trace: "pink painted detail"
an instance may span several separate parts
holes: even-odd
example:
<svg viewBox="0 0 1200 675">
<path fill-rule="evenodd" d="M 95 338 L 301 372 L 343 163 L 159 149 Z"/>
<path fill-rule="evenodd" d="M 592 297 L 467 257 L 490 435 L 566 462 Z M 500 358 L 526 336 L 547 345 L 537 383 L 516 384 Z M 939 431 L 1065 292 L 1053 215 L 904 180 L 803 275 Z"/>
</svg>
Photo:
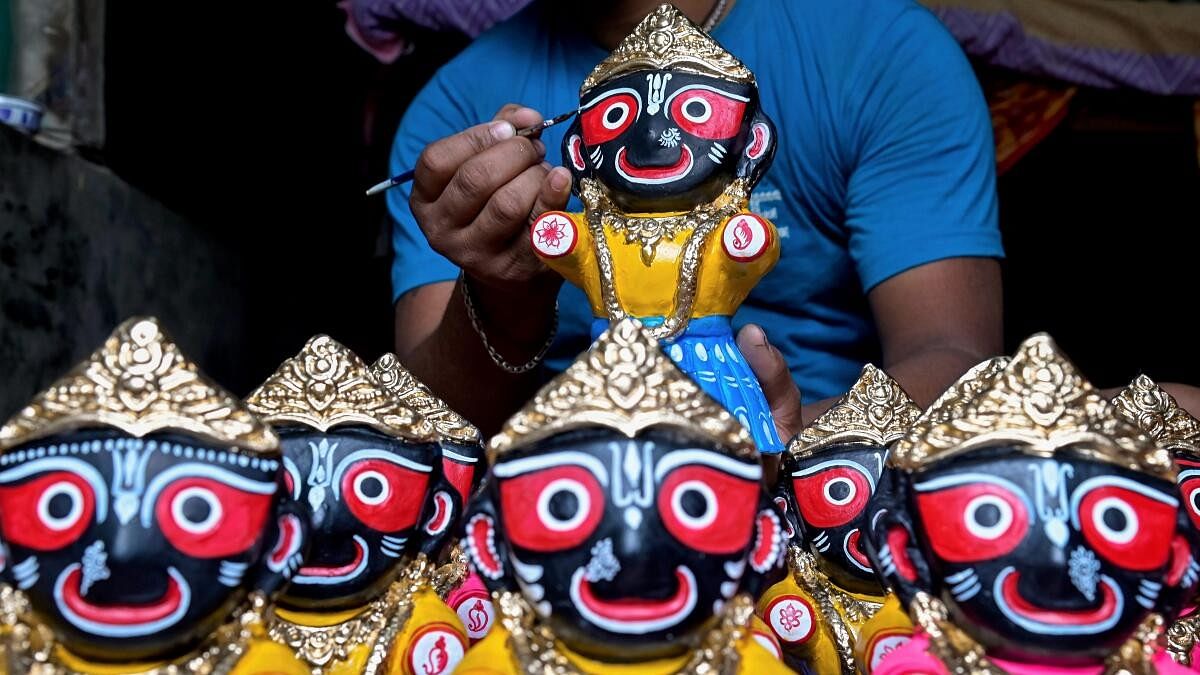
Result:
<svg viewBox="0 0 1200 675">
<path fill-rule="evenodd" d="M 940 661 L 928 654 L 929 642 L 927 635 L 919 633 L 907 643 L 893 651 L 880 661 L 879 665 L 872 671 L 872 675 L 948 675 L 947 671 Z M 1060 667 L 1011 661 L 988 657 L 994 664 L 1011 675 L 1099 675 L 1104 672 L 1103 664 L 1075 667 Z M 1153 658 L 1154 665 L 1160 675 L 1172 675 L 1193 672 L 1187 668 L 1174 663 L 1164 651 L 1158 651 Z"/>
<path fill-rule="evenodd" d="M 547 258 L 557 258 L 567 255 L 573 251 L 577 240 L 577 231 L 575 223 L 568 214 L 558 211 L 551 211 L 541 215 L 533 224 L 530 229 L 530 241 L 535 251 L 541 256 Z"/>
<path fill-rule="evenodd" d="M 764 220 L 753 214 L 746 213 L 733 216 L 725 225 L 722 234 L 722 244 L 726 254 L 736 262 L 749 262 L 755 260 L 768 250 L 772 242 L 772 235 L 770 226 Z"/>
<path fill-rule="evenodd" d="M 583 156 L 582 139 L 577 135 L 572 135 L 568 141 L 568 153 L 572 164 L 575 169 L 579 171 L 585 170 L 586 166 Z"/>
<path fill-rule="evenodd" d="M 484 637 L 489 631 L 494 622 L 495 612 L 490 596 L 478 574 L 472 571 L 461 585 L 452 590 L 447 599 L 447 603 L 459 616 L 467 630 L 468 638 L 473 643 Z"/>
<path fill-rule="evenodd" d="M 757 159 L 762 156 L 769 146 L 770 140 L 770 130 L 766 125 L 760 122 L 753 125 L 752 130 L 752 141 L 747 147 L 745 151 L 746 156 L 751 159 Z"/>
</svg>

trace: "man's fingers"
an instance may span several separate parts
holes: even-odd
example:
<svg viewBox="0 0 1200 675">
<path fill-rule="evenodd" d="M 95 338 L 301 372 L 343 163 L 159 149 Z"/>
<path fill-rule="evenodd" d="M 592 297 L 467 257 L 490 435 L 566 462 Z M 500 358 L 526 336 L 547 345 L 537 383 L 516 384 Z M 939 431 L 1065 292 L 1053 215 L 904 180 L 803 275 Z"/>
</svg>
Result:
<svg viewBox="0 0 1200 675">
<path fill-rule="evenodd" d="M 486 240 L 505 247 L 515 240 L 528 238 L 527 230 L 530 216 L 546 178 L 547 170 L 540 164 L 535 164 L 495 191 L 488 200 L 479 215 L 464 234 L 479 240 Z"/>
<path fill-rule="evenodd" d="M 413 185 L 413 198 L 425 202 L 436 201 L 464 163 L 498 144 L 515 136 L 516 127 L 510 121 L 496 121 L 472 127 L 466 130 L 435 142 L 426 147 L 418 158 Z"/>
<path fill-rule="evenodd" d="M 762 327 L 749 323 L 741 329 L 737 336 L 737 344 L 761 384 L 781 438 L 785 443 L 802 429 L 803 423 L 800 391 L 793 379 L 782 354 L 770 344 Z"/>
<path fill-rule="evenodd" d="M 461 228 L 475 220 L 498 191 L 530 168 L 538 165 L 544 155 L 544 145 L 539 141 L 522 138 L 516 138 L 500 143 L 465 161 L 451 179 L 437 200 L 439 215 L 444 222 L 440 224 L 446 229 Z M 529 195 L 526 210 L 530 207 L 538 188 L 532 184 L 528 189 Z"/>
<path fill-rule="evenodd" d="M 548 211 L 564 210 L 570 197 L 572 181 L 572 176 L 569 170 L 564 167 L 554 167 L 546 173 L 541 183 L 540 189 L 530 214 L 533 219 Z"/>
<path fill-rule="evenodd" d="M 516 104 L 508 104 L 499 110 L 493 120 L 496 121 L 506 121 L 514 125 L 517 129 L 521 129 L 533 126 L 539 124 L 543 121 L 543 116 L 539 111 L 523 106 Z"/>
</svg>

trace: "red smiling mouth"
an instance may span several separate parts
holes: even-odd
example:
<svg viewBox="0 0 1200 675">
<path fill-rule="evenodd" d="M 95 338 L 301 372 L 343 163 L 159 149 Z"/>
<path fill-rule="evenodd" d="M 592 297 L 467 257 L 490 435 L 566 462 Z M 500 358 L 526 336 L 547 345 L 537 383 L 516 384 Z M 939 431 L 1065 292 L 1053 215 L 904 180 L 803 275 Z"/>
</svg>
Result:
<svg viewBox="0 0 1200 675">
<path fill-rule="evenodd" d="M 689 147 L 685 144 L 680 146 L 681 151 L 679 160 L 672 166 L 647 168 L 637 167 L 627 161 L 625 146 L 619 149 L 616 156 L 616 164 L 618 172 L 626 179 L 636 183 L 658 184 L 672 182 L 688 174 L 692 168 L 693 157 Z"/>
<path fill-rule="evenodd" d="M 356 535 L 353 540 L 355 548 L 355 557 L 349 562 L 339 566 L 324 566 L 314 565 L 300 567 L 298 577 L 311 577 L 328 579 L 355 576 L 360 572 L 365 563 L 366 551 L 364 542 Z M 303 579 L 298 581 L 303 584 Z"/>
<path fill-rule="evenodd" d="M 1020 617 L 1043 625 L 1062 626 L 1088 626 L 1105 622 L 1113 618 L 1120 610 L 1118 598 L 1108 583 L 1100 583 L 1097 588 L 1102 594 L 1102 600 L 1099 606 L 1093 609 L 1079 610 L 1051 610 L 1038 607 L 1023 597 L 1018 589 L 1019 573 L 1013 569 L 1001 582 L 1001 593 L 1004 606 Z"/>
<path fill-rule="evenodd" d="M 871 564 L 869 559 L 862 550 L 860 544 L 861 533 L 859 529 L 855 529 L 846 537 L 846 552 L 852 559 L 865 569 L 871 571 Z"/>
<path fill-rule="evenodd" d="M 696 578 L 688 568 L 681 566 L 676 568 L 677 591 L 670 597 L 662 601 L 639 598 L 628 598 L 610 601 L 595 597 L 583 568 L 577 570 L 572 580 L 571 596 L 584 618 L 609 631 L 634 634 L 666 629 L 678 623 L 694 609 L 697 601 Z"/>
<path fill-rule="evenodd" d="M 126 636 L 122 628 L 130 629 L 129 635 L 143 634 L 132 627 L 157 624 L 173 618 L 178 619 L 186 609 L 190 594 L 185 582 L 173 568 L 168 568 L 168 586 L 162 597 L 149 603 L 104 605 L 92 603 L 84 598 L 81 591 L 82 567 L 76 564 L 67 569 L 59 579 L 56 590 L 62 604 L 69 612 L 68 619 L 75 623 L 91 624 L 103 627 L 115 627 L 117 631 L 104 631 L 116 636 Z M 157 630 L 165 626 L 155 625 L 150 628 Z"/>
</svg>

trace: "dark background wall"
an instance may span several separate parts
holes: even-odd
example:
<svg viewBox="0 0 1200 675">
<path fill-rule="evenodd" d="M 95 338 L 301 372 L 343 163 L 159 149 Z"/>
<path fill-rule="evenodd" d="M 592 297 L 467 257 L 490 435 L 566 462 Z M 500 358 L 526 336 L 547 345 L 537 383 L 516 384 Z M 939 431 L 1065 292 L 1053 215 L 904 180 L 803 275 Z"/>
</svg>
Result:
<svg viewBox="0 0 1200 675">
<path fill-rule="evenodd" d="M 107 142 L 104 152 L 85 157 L 109 171 L 28 147 L 0 157 L 0 365 L 6 375 L 0 398 L 0 417 L 93 347 L 121 317 L 138 312 L 161 312 L 179 339 L 213 375 L 237 393 L 246 393 L 315 332 L 328 332 L 369 359 L 390 347 L 392 330 L 388 268 L 390 254 L 382 200 L 367 200 L 361 190 L 384 175 L 387 148 L 402 108 L 436 67 L 466 43 L 460 36 L 419 35 L 415 52 L 390 67 L 380 66 L 344 37 L 341 13 L 330 3 L 109 3 L 106 40 Z M 1009 257 L 1006 266 L 1008 347 L 1033 331 L 1049 330 L 1099 385 L 1118 386 L 1143 369 L 1157 379 L 1200 383 L 1187 317 L 1196 277 L 1194 232 L 1200 221 L 1200 178 L 1191 101 L 1083 91 L 1064 124 L 1000 181 L 1002 225 Z"/>
</svg>

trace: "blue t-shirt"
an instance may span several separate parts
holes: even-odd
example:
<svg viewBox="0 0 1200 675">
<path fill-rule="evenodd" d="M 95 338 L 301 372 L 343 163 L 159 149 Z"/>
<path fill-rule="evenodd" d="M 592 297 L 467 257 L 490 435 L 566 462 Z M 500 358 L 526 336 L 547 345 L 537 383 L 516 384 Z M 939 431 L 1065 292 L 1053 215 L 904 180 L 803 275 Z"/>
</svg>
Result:
<svg viewBox="0 0 1200 675">
<path fill-rule="evenodd" d="M 775 222 L 783 248 L 778 266 L 755 288 L 734 319 L 735 326 L 758 322 L 786 359 L 807 401 L 840 395 L 855 381 L 864 362 L 879 360 L 879 345 L 865 293 L 886 279 L 916 266 L 951 257 L 1002 257 L 997 218 L 993 144 L 988 111 L 973 72 L 957 44 L 934 16 L 910 0 L 738 0 L 712 35 L 756 74 L 763 108 L 778 126 L 778 150 L 773 164 L 753 194 L 751 210 Z M 401 122 L 390 159 L 393 175 L 412 167 L 425 144 L 488 120 L 507 102 L 525 104 L 549 117 L 577 107 L 580 83 L 608 53 L 543 1 L 486 33 L 440 70 L 414 101 Z M 394 220 L 392 276 L 394 299 L 417 286 L 457 278 L 457 267 L 431 250 L 408 208 L 409 189 L 407 185 L 386 193 Z M 549 364 L 562 368 L 589 344 L 590 309 L 582 291 L 566 283 L 560 298 L 560 333 Z M 565 124 L 543 133 L 550 162 L 556 162 Z M 574 196 L 568 210 L 582 210 Z"/>
</svg>

